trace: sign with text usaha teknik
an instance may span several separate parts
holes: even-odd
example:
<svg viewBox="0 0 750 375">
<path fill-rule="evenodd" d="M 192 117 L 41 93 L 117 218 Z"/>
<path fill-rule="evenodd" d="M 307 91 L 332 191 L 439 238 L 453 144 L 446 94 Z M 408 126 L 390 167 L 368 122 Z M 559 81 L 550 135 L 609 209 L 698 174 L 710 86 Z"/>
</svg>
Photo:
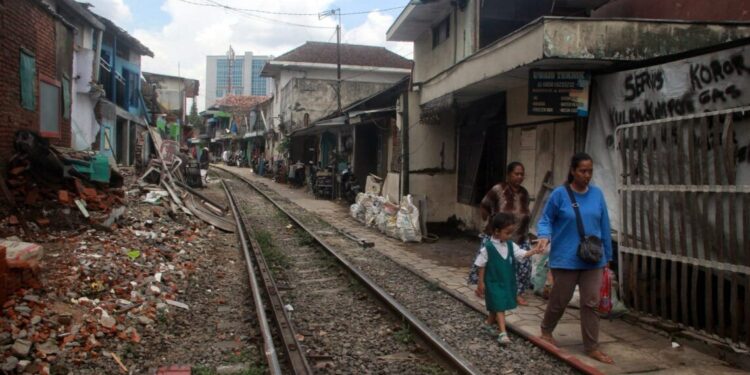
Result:
<svg viewBox="0 0 750 375">
<path fill-rule="evenodd" d="M 590 72 L 565 70 L 534 70 L 530 70 L 529 85 L 528 115 L 537 115 L 588 116 L 589 90 L 591 78 Z"/>
</svg>

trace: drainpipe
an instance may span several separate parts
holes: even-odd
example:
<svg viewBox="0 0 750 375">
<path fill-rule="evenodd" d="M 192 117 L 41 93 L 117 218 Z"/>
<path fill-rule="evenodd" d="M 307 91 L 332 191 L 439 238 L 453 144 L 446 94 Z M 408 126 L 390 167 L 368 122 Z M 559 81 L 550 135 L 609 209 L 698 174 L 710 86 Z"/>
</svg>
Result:
<svg viewBox="0 0 750 375">
<path fill-rule="evenodd" d="M 111 68 L 111 77 L 110 81 L 112 93 L 112 102 L 117 106 L 117 77 L 116 79 L 117 71 L 116 64 L 117 52 L 116 54 L 117 48 L 117 36 L 115 33 L 113 36 L 113 48 Z"/>
<path fill-rule="evenodd" d="M 94 69 L 93 82 L 99 83 L 100 71 L 101 48 L 104 30 L 98 30 L 96 39 L 97 38 L 93 69 Z"/>
<path fill-rule="evenodd" d="M 453 29 L 454 29 L 453 37 L 454 41 L 454 63 L 455 65 L 458 61 L 458 53 L 457 49 L 458 43 L 458 7 L 457 2 L 454 1 L 453 4 L 454 25 Z"/>
<path fill-rule="evenodd" d="M 408 89 L 403 97 L 402 130 L 401 138 L 402 146 L 402 163 L 401 167 L 402 171 L 402 179 L 400 196 L 404 196 L 408 194 L 410 189 L 409 188 L 409 102 L 408 98 L 409 94 L 409 89 Z"/>
</svg>

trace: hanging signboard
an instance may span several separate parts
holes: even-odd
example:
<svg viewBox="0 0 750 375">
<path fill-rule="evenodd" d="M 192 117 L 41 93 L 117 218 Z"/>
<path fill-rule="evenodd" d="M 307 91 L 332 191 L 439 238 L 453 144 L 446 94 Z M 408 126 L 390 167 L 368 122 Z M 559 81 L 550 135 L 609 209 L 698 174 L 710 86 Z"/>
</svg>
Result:
<svg viewBox="0 0 750 375">
<path fill-rule="evenodd" d="M 584 117 L 588 116 L 590 73 L 583 71 L 559 70 L 540 70 L 532 69 L 529 76 L 528 93 L 528 115 L 580 116 Z"/>
</svg>

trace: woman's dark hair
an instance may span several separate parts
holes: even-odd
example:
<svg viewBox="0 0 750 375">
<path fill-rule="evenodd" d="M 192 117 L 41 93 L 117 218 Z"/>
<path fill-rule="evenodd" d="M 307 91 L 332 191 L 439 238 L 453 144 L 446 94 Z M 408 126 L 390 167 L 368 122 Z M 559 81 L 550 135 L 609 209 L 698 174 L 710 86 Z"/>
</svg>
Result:
<svg viewBox="0 0 750 375">
<path fill-rule="evenodd" d="M 525 169 L 525 168 L 522 163 L 515 161 L 508 164 L 506 172 L 507 175 L 510 175 L 516 167 L 520 166 L 521 167 Z"/>
<path fill-rule="evenodd" d="M 510 226 L 515 225 L 517 221 L 515 215 L 510 213 L 503 212 L 499 212 L 494 215 L 492 222 L 492 226 L 493 230 L 501 230 Z"/>
<path fill-rule="evenodd" d="M 588 154 L 584 152 L 579 152 L 574 155 L 571 159 L 570 165 L 570 169 L 567 177 L 567 183 L 572 183 L 574 179 L 572 174 L 570 170 L 575 170 L 579 166 L 581 162 L 586 161 L 593 161 L 592 157 Z"/>
</svg>

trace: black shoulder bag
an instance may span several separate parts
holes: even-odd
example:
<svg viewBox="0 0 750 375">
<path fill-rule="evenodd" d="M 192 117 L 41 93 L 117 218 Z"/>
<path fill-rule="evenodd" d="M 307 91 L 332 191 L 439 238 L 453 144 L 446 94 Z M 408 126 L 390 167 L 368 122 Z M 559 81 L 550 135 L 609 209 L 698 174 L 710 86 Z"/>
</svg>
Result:
<svg viewBox="0 0 750 375">
<path fill-rule="evenodd" d="M 580 243 L 577 252 L 578 257 L 585 262 L 592 264 L 598 264 L 603 256 L 603 248 L 601 239 L 595 236 L 586 236 L 581 215 L 578 204 L 575 198 L 572 190 L 569 184 L 565 184 L 565 187 L 571 201 L 576 217 L 576 221 L 580 239 Z"/>
</svg>

